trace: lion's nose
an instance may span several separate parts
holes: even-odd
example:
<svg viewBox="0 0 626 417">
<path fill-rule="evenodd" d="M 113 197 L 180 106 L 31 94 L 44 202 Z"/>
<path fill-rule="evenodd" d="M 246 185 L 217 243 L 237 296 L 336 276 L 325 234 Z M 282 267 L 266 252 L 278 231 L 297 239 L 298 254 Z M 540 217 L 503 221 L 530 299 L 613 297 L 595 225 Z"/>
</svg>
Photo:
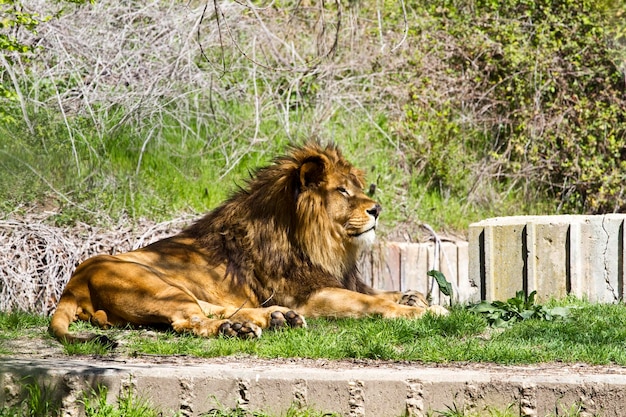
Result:
<svg viewBox="0 0 626 417">
<path fill-rule="evenodd" d="M 375 204 L 375 206 L 370 209 L 367 210 L 367 213 L 371 215 L 376 219 L 380 214 L 380 213 L 382 210 L 382 208 L 380 204 Z"/>
</svg>

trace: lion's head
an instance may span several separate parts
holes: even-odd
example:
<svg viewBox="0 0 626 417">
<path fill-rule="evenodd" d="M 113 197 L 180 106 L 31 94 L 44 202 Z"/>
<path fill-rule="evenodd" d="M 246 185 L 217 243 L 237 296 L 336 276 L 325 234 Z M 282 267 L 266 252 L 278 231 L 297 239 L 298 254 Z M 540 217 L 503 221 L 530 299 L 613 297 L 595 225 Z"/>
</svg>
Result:
<svg viewBox="0 0 626 417">
<path fill-rule="evenodd" d="M 352 266 L 362 249 L 373 243 L 381 207 L 363 192 L 364 182 L 363 173 L 344 159 L 340 151 L 334 145 L 323 149 L 317 145 L 308 145 L 294 151 L 292 155 L 294 166 L 290 169 L 296 183 L 296 196 L 295 212 L 298 219 L 296 233 L 298 241 L 310 256 L 311 260 L 339 274 Z"/>
<path fill-rule="evenodd" d="M 302 269 L 319 269 L 320 275 L 329 275 L 341 282 L 356 270 L 356 262 L 361 250 L 373 242 L 381 207 L 363 192 L 364 180 L 363 173 L 348 162 L 335 145 L 322 146 L 316 143 L 310 143 L 303 146 L 293 148 L 286 155 L 276 158 L 271 165 L 257 170 L 247 184 L 221 206 L 211 212 L 187 231 L 205 244 L 208 249 L 217 256 L 216 261 L 227 263 L 229 273 L 246 282 L 256 279 L 263 281 L 280 277 L 297 277 Z"/>
</svg>

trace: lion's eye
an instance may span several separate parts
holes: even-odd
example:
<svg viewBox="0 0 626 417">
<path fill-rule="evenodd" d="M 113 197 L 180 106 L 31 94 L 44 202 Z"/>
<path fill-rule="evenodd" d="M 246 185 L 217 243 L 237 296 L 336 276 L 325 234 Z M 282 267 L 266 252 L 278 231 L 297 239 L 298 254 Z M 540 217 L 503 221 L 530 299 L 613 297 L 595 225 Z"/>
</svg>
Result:
<svg viewBox="0 0 626 417">
<path fill-rule="evenodd" d="M 338 192 L 347 197 L 351 196 L 350 195 L 348 191 L 343 187 L 338 187 L 337 190 Z"/>
</svg>

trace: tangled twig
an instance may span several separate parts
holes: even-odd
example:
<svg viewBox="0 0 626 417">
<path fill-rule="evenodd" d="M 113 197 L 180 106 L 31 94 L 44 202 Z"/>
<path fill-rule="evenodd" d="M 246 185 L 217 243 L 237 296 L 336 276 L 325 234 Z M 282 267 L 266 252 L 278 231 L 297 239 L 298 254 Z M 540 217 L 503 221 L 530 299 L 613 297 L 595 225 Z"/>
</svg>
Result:
<svg viewBox="0 0 626 417">
<path fill-rule="evenodd" d="M 111 231 L 89 226 L 85 224 L 79 224 L 71 228 L 63 228 L 52 226 L 38 219 L 20 220 L 0 220 L 0 301 L 0 311 L 20 310 L 48 314 L 53 310 L 65 285 L 78 264 L 91 256 L 104 253 L 113 254 L 138 248 L 175 233 L 191 220 L 187 216 L 161 223 L 142 222 L 134 226 L 120 226 Z"/>
</svg>

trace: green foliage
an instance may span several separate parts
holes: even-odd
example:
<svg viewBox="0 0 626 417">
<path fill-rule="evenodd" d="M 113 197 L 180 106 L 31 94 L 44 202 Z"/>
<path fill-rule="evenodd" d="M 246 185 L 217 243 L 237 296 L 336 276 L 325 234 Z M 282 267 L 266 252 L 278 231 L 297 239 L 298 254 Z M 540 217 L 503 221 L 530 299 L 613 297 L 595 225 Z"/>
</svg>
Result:
<svg viewBox="0 0 626 417">
<path fill-rule="evenodd" d="M 0 63 L 11 59 L 9 53 L 15 53 L 25 55 L 34 51 L 34 46 L 20 42 L 14 34 L 20 28 L 34 33 L 37 27 L 42 20 L 38 14 L 23 11 L 19 0 L 0 0 L 0 52 L 4 57 Z M 0 103 L 17 100 L 18 96 L 10 83 L 2 82 L 6 75 L 6 70 L 3 64 L 0 68 Z M 5 113 L 6 104 L 0 112 L 0 121 L 5 123 L 16 120 Z"/>
<path fill-rule="evenodd" d="M 16 35 L 20 30 L 24 30 L 33 34 L 37 34 L 37 29 L 41 23 L 49 21 L 54 16 L 43 16 L 39 13 L 31 11 L 25 8 L 21 0 L 0 0 L 0 51 L 9 52 L 15 52 L 19 54 L 27 54 L 37 51 L 34 45 L 25 43 L 18 39 Z M 69 3 L 81 4 L 87 2 L 87 0 L 63 0 Z"/>
<path fill-rule="evenodd" d="M 623 210 L 626 206 L 626 127 L 626 84 L 624 80 L 624 26 L 616 23 L 626 8 L 624 1 L 569 0 L 560 2 L 519 0 L 466 2 L 449 0 L 433 3 L 415 1 L 414 5 L 423 20 L 413 35 L 421 42 L 411 61 L 415 74 L 404 119 L 396 133 L 405 141 L 408 155 L 416 173 L 431 183 L 431 188 L 462 198 L 469 196 L 479 202 L 492 200 L 489 193 L 520 190 L 526 199 L 558 199 L 560 208 L 567 211 L 596 213 Z"/>
<path fill-rule="evenodd" d="M 107 222 L 121 217 L 163 219 L 187 211 L 201 212 L 219 203 L 253 170 L 290 142 L 312 137 L 337 141 L 352 161 L 366 170 L 385 209 L 383 226 L 391 229 L 397 221 L 412 225 L 424 221 L 436 228 L 462 231 L 473 221 L 493 215 L 620 210 L 626 197 L 624 131 L 624 63 L 623 0 L 569 0 L 558 2 L 518 0 L 366 2 L 348 4 L 362 38 L 358 48 L 348 47 L 342 31 L 331 63 L 319 58 L 323 47 L 313 30 L 306 22 L 319 9 L 298 7 L 299 2 L 279 2 L 262 17 L 276 40 L 293 36 L 294 53 L 255 59 L 247 45 L 279 54 L 283 47 L 252 42 L 245 11 L 231 34 L 239 48 L 220 40 L 217 47 L 174 54 L 158 67 L 181 71 L 164 76 L 148 72 L 150 85 L 117 82 L 143 74 L 163 50 L 140 49 L 152 44 L 141 31 L 161 21 L 146 17 L 131 21 L 122 59 L 106 71 L 93 71 L 94 64 L 70 48 L 58 56 L 51 50 L 27 51 L 33 31 L 42 31 L 53 12 L 27 11 L 19 0 L 3 0 L 0 6 L 8 65 L 0 66 L 0 113 L 0 210 L 6 214 L 35 204 L 59 213 L 53 220 L 58 224 Z M 404 18 L 410 23 L 405 38 L 394 52 L 371 45 L 404 36 Z M 287 58 L 299 56 L 306 63 L 316 62 L 316 69 L 288 71 Z M 206 18 L 198 40 L 210 39 L 204 29 L 218 23 Z M 123 6 L 131 10 L 144 6 L 135 0 Z M 150 13 L 161 13 L 160 3 L 149 7 Z M 204 84 L 187 83 L 187 79 L 212 80 Z M 188 66 L 179 59 L 193 54 Z M 96 61 L 109 62 L 103 54 Z"/>
<path fill-rule="evenodd" d="M 159 417 L 165 415 L 159 411 L 155 407 L 151 406 L 149 402 L 138 397 L 134 394 L 132 390 L 128 390 L 118 398 L 116 404 L 111 404 L 107 403 L 107 390 L 106 386 L 101 386 L 95 390 L 83 396 L 82 403 L 84 407 L 86 417 Z"/>
<path fill-rule="evenodd" d="M 483 416 L 487 417 L 516 417 L 519 415 L 513 411 L 513 406 L 511 405 L 503 410 L 493 407 L 486 407 L 484 412 L 479 412 L 475 410 L 468 411 L 463 407 L 453 404 L 452 406 L 448 406 L 447 410 L 441 411 L 435 411 L 435 416 L 448 417 L 479 417 Z"/>
<path fill-rule="evenodd" d="M 452 284 L 446 279 L 444 274 L 439 271 L 435 270 L 431 270 L 427 272 L 427 275 L 433 277 L 436 281 L 438 285 L 441 292 L 452 299 L 453 295 L 453 291 Z"/>
<path fill-rule="evenodd" d="M 0 105 L 0 122 L 7 124 L 13 124 L 18 120 L 7 111 L 9 103 L 18 101 L 20 97 L 16 89 L 14 77 L 7 68 L 18 58 L 27 61 L 31 55 L 37 51 L 37 46 L 31 42 L 26 42 L 18 38 L 17 34 L 22 30 L 36 36 L 39 25 L 51 19 L 53 16 L 43 16 L 39 13 L 30 11 L 25 8 L 21 0 L 0 0 L 0 52 L 2 56 L 0 63 Z M 84 0 L 78 0 L 73 2 L 84 2 Z"/>
<path fill-rule="evenodd" d="M 53 399 L 55 391 L 54 387 L 46 386 L 41 386 L 36 382 L 30 382 L 23 385 L 23 389 L 25 394 L 19 405 L 8 407 L 6 406 L 0 407 L 0 417 L 13 417 L 17 416 L 24 417 L 46 417 L 59 415 L 59 410 L 61 405 L 60 401 Z"/>
<path fill-rule="evenodd" d="M 22 311 L 12 311 L 8 312 L 0 312 L 0 331 L 5 332 L 13 332 L 37 326 L 47 326 L 47 320 L 45 317 Z"/>
<path fill-rule="evenodd" d="M 533 291 L 527 296 L 524 291 L 518 291 L 515 297 L 510 298 L 506 302 L 498 301 L 489 302 L 485 301 L 469 307 L 469 311 L 481 314 L 485 317 L 490 325 L 494 327 L 508 327 L 517 322 L 531 319 L 549 321 L 557 319 L 567 319 L 571 310 L 567 307 L 557 307 L 549 308 L 543 305 L 537 304 L 535 300 L 536 291 Z"/>
<path fill-rule="evenodd" d="M 0 12 L 2 16 L 0 23 L 0 50 L 13 52 L 26 53 L 34 50 L 32 45 L 27 45 L 19 42 L 15 36 L 7 33 L 13 31 L 18 28 L 21 28 L 31 32 L 35 32 L 38 25 L 49 18 L 42 18 L 39 14 L 29 12 L 24 10 L 19 0 L 0 0 Z"/>
</svg>

